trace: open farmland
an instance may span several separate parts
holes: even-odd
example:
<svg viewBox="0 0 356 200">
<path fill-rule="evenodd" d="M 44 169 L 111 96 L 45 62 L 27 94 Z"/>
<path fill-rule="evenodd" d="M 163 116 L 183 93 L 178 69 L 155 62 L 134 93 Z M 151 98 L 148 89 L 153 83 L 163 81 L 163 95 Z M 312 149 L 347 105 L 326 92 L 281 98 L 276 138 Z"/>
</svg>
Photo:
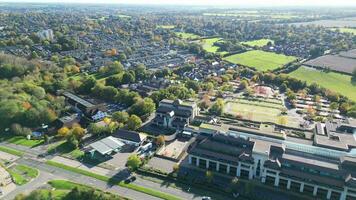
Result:
<svg viewBox="0 0 356 200">
<path fill-rule="evenodd" d="M 351 80 L 351 76 L 333 72 L 328 72 L 328 73 L 317 70 L 312 68 L 306 67 L 300 67 L 300 68 L 296 70 L 289 74 L 291 76 L 298 79 L 305 81 L 309 84 L 314 83 L 316 83 L 323 87 L 339 93 L 349 98 L 354 101 L 356 101 L 356 86 L 355 82 L 354 85 Z"/>
<path fill-rule="evenodd" d="M 337 27 L 341 28 L 348 27 L 356 27 L 356 17 L 352 17 L 354 18 L 346 18 L 334 20 L 319 20 L 307 22 L 291 23 L 294 25 L 304 25 L 304 26 L 308 25 L 312 25 L 328 27 L 332 28 Z"/>
<path fill-rule="evenodd" d="M 333 71 L 335 71 L 350 74 L 356 69 L 356 60 L 349 57 L 355 54 L 351 53 L 345 53 L 341 55 L 343 55 L 343 56 L 333 55 L 327 55 L 316 58 L 305 63 L 305 65 L 313 67 L 329 69 Z M 345 55 L 348 54 L 347 58 L 344 55 Z"/>
<path fill-rule="evenodd" d="M 254 68 L 259 71 L 265 71 L 272 70 L 283 67 L 285 65 L 296 60 L 296 57 L 290 56 L 285 56 L 285 55 L 262 51 L 258 50 L 253 50 L 255 51 L 250 51 L 239 54 L 232 55 L 224 58 L 225 60 L 235 64 L 238 64 Z"/>
<path fill-rule="evenodd" d="M 223 55 L 229 52 L 224 51 L 226 52 L 218 52 L 219 48 L 219 47 L 214 45 L 214 43 L 219 41 L 223 39 L 219 38 L 207 38 L 209 39 L 204 39 L 200 40 L 200 42 L 202 45 L 203 49 L 207 51 L 207 52 L 214 53 L 219 53 Z"/>
<path fill-rule="evenodd" d="M 243 42 L 240 43 L 247 46 L 250 46 L 255 47 L 253 46 L 261 47 L 265 46 L 269 43 L 267 42 L 272 42 L 273 44 L 273 40 L 267 39 L 258 39 L 260 40 L 255 40 Z"/>
<path fill-rule="evenodd" d="M 338 30 L 341 32 L 346 33 L 350 33 L 356 35 L 356 28 L 332 28 L 331 30 L 335 31 Z"/>
<path fill-rule="evenodd" d="M 180 32 L 175 32 L 177 36 L 183 39 L 193 40 L 201 38 L 199 37 L 201 36 L 192 33 Z"/>
</svg>

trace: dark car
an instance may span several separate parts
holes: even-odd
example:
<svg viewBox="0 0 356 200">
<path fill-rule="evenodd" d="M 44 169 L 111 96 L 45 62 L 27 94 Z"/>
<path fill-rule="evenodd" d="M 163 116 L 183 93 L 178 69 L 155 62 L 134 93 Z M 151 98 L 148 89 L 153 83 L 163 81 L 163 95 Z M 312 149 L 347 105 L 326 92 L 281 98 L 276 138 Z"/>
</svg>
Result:
<svg viewBox="0 0 356 200">
<path fill-rule="evenodd" d="M 132 182 L 136 180 L 136 177 L 134 176 L 132 176 L 126 179 L 125 180 L 124 182 L 127 184 Z"/>
</svg>

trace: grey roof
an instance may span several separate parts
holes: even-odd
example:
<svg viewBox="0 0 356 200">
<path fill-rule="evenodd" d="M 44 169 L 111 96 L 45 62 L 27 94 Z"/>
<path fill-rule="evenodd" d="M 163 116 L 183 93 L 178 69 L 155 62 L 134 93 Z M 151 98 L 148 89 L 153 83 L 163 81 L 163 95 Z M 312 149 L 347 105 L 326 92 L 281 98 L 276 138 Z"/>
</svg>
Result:
<svg viewBox="0 0 356 200">
<path fill-rule="evenodd" d="M 64 92 L 63 95 L 67 98 L 69 98 L 78 103 L 88 108 L 91 107 L 95 106 L 95 105 L 86 100 L 85 100 L 82 98 L 76 95 L 69 92 Z"/>
<path fill-rule="evenodd" d="M 101 154 L 104 155 L 109 153 L 113 151 L 114 150 L 119 149 L 124 146 L 124 143 L 111 136 L 110 136 L 98 141 L 91 144 L 90 143 L 90 147 L 91 147 L 97 151 Z"/>
</svg>

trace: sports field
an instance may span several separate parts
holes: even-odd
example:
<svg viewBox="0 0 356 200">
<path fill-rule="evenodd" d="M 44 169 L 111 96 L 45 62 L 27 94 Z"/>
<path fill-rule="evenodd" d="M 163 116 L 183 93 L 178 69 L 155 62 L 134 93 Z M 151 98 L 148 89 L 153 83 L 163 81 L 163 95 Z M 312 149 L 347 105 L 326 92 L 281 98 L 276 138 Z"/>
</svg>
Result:
<svg viewBox="0 0 356 200">
<path fill-rule="evenodd" d="M 288 116 L 282 116 L 281 114 L 283 106 L 273 103 L 263 102 L 251 100 L 241 99 L 237 99 L 226 103 L 225 109 L 225 113 L 234 115 L 235 116 L 239 116 L 245 119 L 261 122 L 268 122 L 279 123 L 281 117 L 285 118 L 285 125 L 293 127 L 299 127 L 299 119 L 294 117 Z"/>
<path fill-rule="evenodd" d="M 356 35 L 356 28 L 333 28 L 330 30 L 335 30 L 333 31 L 338 30 L 341 32 L 346 33 L 351 33 L 355 35 Z"/>
<path fill-rule="evenodd" d="M 265 71 L 272 70 L 283 67 L 284 65 L 294 61 L 297 57 L 290 56 L 286 56 L 282 54 L 278 54 L 270 52 L 267 52 L 259 50 L 252 50 L 254 51 L 249 51 L 239 54 L 232 55 L 224 58 L 224 60 L 228 61 L 235 64 L 238 64 L 254 68 L 259 71 Z"/>
<path fill-rule="evenodd" d="M 203 39 L 199 42 L 202 44 L 203 49 L 207 51 L 207 52 L 214 53 L 219 53 L 223 55 L 227 53 L 229 52 L 224 51 L 226 52 L 218 52 L 219 48 L 218 46 L 214 46 L 214 43 L 223 39 L 219 38 L 210 38 L 208 39 Z"/>
<path fill-rule="evenodd" d="M 183 39 L 187 39 L 192 40 L 199 39 L 200 37 L 200 36 L 195 34 L 182 32 L 175 32 L 177 36 Z"/>
<path fill-rule="evenodd" d="M 267 42 L 272 42 L 273 45 L 273 40 L 267 39 L 258 39 L 260 40 L 255 40 L 243 42 L 240 43 L 247 46 L 255 47 L 253 46 L 261 47 L 265 46 L 269 43 Z"/>
<path fill-rule="evenodd" d="M 314 83 L 316 83 L 323 87 L 339 93 L 345 96 L 354 101 L 356 101 L 356 83 L 353 84 L 351 80 L 351 76 L 350 75 L 346 75 L 334 72 L 322 72 L 322 71 L 311 68 L 305 67 L 300 67 L 300 68 L 290 73 L 289 75 L 298 79 L 305 81 L 309 84 Z"/>
<path fill-rule="evenodd" d="M 176 27 L 173 25 L 157 25 L 157 28 L 168 29 L 172 29 Z"/>
</svg>

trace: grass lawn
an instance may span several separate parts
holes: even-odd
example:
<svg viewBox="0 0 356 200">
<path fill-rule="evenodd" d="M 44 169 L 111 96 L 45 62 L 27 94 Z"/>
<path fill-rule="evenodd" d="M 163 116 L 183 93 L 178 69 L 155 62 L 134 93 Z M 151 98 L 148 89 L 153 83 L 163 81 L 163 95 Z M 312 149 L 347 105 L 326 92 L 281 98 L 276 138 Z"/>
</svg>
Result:
<svg viewBox="0 0 356 200">
<path fill-rule="evenodd" d="M 14 181 L 15 184 L 19 185 L 23 185 L 27 183 L 32 179 L 37 177 L 39 172 L 37 171 L 39 170 L 23 165 L 16 165 L 16 166 L 9 168 L 8 171 L 12 177 Z"/>
<path fill-rule="evenodd" d="M 281 114 L 283 106 L 275 103 L 271 103 L 251 100 L 243 99 L 237 99 L 237 100 L 226 103 L 225 109 L 225 113 L 234 115 L 235 116 L 240 116 L 244 119 L 246 119 L 261 122 L 270 122 L 278 124 L 281 117 L 286 117 L 286 126 L 296 127 L 300 126 L 298 120 L 292 117 L 288 116 L 282 116 Z"/>
<path fill-rule="evenodd" d="M 347 33 L 351 33 L 355 35 L 356 35 L 356 28 L 334 28 L 330 29 L 334 31 L 336 30 L 339 30 L 340 32 Z"/>
<path fill-rule="evenodd" d="M 21 157 L 21 155 L 22 157 L 24 153 L 20 151 L 10 148 L 2 146 L 0 146 L 0 151 L 1 151 L 17 156 Z"/>
<path fill-rule="evenodd" d="M 157 28 L 168 29 L 172 29 L 176 27 L 173 25 L 157 25 Z"/>
<path fill-rule="evenodd" d="M 207 52 L 214 53 L 219 53 L 219 54 L 223 55 L 229 53 L 225 51 L 223 52 L 218 52 L 219 48 L 219 47 L 214 45 L 215 42 L 222 40 L 221 38 L 210 38 L 208 39 L 204 39 L 200 40 L 200 42 L 202 45 L 203 49 L 207 51 Z"/>
<path fill-rule="evenodd" d="M 48 148 L 47 153 L 50 154 L 58 153 L 66 157 L 70 157 L 72 159 L 78 159 L 84 156 L 84 152 L 79 149 L 74 149 L 64 140 L 62 141 L 60 141 L 55 144 L 52 145 Z"/>
<path fill-rule="evenodd" d="M 279 54 L 257 50 L 252 50 L 254 51 L 249 51 L 239 54 L 232 55 L 224 58 L 224 60 L 228 61 L 235 64 L 238 64 L 254 68 L 259 71 L 265 71 L 272 70 L 283 67 L 284 65 L 294 61 L 296 57 Z"/>
<path fill-rule="evenodd" d="M 15 144 L 24 146 L 31 147 L 31 148 L 42 144 L 43 142 L 44 144 L 44 139 L 38 140 L 33 139 L 35 140 L 29 140 L 26 138 L 22 136 L 14 136 L 16 137 L 12 137 L 8 139 L 6 139 L 7 142 Z"/>
<path fill-rule="evenodd" d="M 175 32 L 177 36 L 183 39 L 193 40 L 195 39 L 199 39 L 200 37 L 200 36 L 195 34 L 182 32 Z"/>
<path fill-rule="evenodd" d="M 255 40 L 243 42 L 240 43 L 247 46 L 250 46 L 255 47 L 253 46 L 261 47 L 265 46 L 269 43 L 267 42 L 272 42 L 273 45 L 273 40 L 267 39 L 258 39 L 260 40 Z"/>
<path fill-rule="evenodd" d="M 51 161 L 47 161 L 46 164 L 60 168 L 80 174 L 94 178 L 105 182 L 110 183 L 112 182 L 122 187 L 128 188 L 133 190 L 148 194 L 149 195 L 167 200 L 178 200 L 180 199 L 172 195 L 168 194 L 155 190 L 136 185 L 137 184 L 125 184 L 124 182 L 120 181 L 121 182 L 116 182 L 116 180 L 112 180 L 111 178 L 88 171 L 81 169 L 69 166 L 59 163 Z"/>
<path fill-rule="evenodd" d="M 339 93 L 345 96 L 354 101 L 356 101 L 356 83 L 353 84 L 351 81 L 351 77 L 350 75 L 346 75 L 334 72 L 325 72 L 311 68 L 305 67 L 302 66 L 296 70 L 290 73 L 289 75 L 295 78 L 305 81 L 309 84 L 314 83 L 316 83 L 323 87 Z"/>
</svg>

